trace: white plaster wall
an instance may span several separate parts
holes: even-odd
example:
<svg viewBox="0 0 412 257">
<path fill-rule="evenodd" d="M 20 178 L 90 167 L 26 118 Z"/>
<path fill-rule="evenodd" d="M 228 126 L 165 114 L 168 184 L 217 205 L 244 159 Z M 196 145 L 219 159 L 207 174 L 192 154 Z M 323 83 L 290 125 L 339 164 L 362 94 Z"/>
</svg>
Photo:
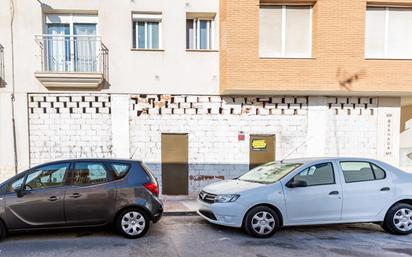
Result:
<svg viewBox="0 0 412 257">
<path fill-rule="evenodd" d="M 219 14 L 219 0 L 194 0 L 180 1 L 158 0 L 124 0 L 120 1 L 104 0 L 92 0 L 88 1 L 78 0 L 45 0 L 37 1 L 15 0 L 14 41 L 16 51 L 15 56 L 16 74 L 16 88 L 18 92 L 47 92 L 46 88 L 40 84 L 34 76 L 34 72 L 40 69 L 41 61 L 39 48 L 34 39 L 34 35 L 43 33 L 44 13 L 51 13 L 78 12 L 98 13 L 99 24 L 98 32 L 102 37 L 103 42 L 109 50 L 109 88 L 102 90 L 106 92 L 129 93 L 169 93 L 202 94 L 219 94 L 219 52 L 186 52 L 186 12 L 206 12 Z M 161 12 L 163 19 L 163 51 L 132 51 L 132 12 L 151 12 L 149 11 Z M 9 0 L 3 0 L 0 9 L 0 13 L 6 15 L 0 18 L 0 32 L 6 32 L 6 42 L 9 34 L 9 21 L 6 17 L 10 14 L 9 7 Z M 215 48 L 219 50 L 219 18 L 217 14 L 215 22 Z M 5 60 L 10 61 L 9 53 Z M 0 43 L 4 40 L 1 36 Z M 7 41 L 5 46 L 9 47 Z M 8 70 L 11 65 L 7 65 Z"/>
<path fill-rule="evenodd" d="M 112 141 L 113 149 L 112 156 L 118 158 L 124 158 L 126 159 L 130 157 L 129 124 L 129 101 L 130 97 L 126 94 L 122 95 L 112 94 L 111 97 L 111 121 Z"/>
<path fill-rule="evenodd" d="M 400 162 L 400 155 L 399 157 L 400 149 L 400 122 L 401 100 L 399 97 L 395 97 L 391 98 L 380 98 L 379 101 L 378 117 L 377 148 L 377 158 L 383 160 L 396 166 L 399 166 Z"/>
<path fill-rule="evenodd" d="M 2 93 L 0 96 L 0 125 L 1 123 L 0 130 L 0 182 L 7 178 L 15 174 L 14 167 L 14 162 L 13 141 L 11 121 L 11 102 L 10 98 L 11 98 L 10 94 Z"/>
</svg>

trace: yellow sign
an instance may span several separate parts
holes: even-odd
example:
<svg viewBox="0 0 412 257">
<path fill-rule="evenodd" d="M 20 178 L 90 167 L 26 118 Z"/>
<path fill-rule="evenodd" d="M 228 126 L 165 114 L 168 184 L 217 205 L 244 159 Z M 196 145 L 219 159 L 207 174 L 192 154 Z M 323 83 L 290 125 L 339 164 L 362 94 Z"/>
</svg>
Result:
<svg viewBox="0 0 412 257">
<path fill-rule="evenodd" d="M 252 140 L 252 148 L 255 150 L 261 150 L 266 149 L 267 145 L 266 140 L 264 139 L 254 139 L 256 140 Z"/>
</svg>

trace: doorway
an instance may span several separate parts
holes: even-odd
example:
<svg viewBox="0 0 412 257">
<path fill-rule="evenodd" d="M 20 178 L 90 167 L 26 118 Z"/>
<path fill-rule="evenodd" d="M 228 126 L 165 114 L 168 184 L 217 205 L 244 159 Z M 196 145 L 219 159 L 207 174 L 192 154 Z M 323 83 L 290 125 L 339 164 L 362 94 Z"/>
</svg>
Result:
<svg viewBox="0 0 412 257">
<path fill-rule="evenodd" d="M 166 195 L 188 195 L 188 134 L 181 134 L 163 133 L 161 137 L 161 150 L 162 172 L 162 193 Z"/>
<path fill-rule="evenodd" d="M 275 135 L 252 135 L 250 136 L 249 165 L 249 169 L 252 169 L 263 164 L 274 161 L 275 159 Z"/>
</svg>

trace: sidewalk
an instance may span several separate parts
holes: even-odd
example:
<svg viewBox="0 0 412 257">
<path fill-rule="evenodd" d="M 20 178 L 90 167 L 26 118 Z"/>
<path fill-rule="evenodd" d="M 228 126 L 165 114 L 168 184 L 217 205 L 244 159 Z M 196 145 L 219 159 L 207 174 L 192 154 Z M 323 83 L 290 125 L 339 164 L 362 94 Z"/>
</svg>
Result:
<svg viewBox="0 0 412 257">
<path fill-rule="evenodd" d="M 167 216 L 179 216 L 196 215 L 197 207 L 197 194 L 190 194 L 192 195 L 178 196 L 174 196 L 162 195 L 161 198 L 163 202 L 164 206 L 164 215 Z"/>
</svg>

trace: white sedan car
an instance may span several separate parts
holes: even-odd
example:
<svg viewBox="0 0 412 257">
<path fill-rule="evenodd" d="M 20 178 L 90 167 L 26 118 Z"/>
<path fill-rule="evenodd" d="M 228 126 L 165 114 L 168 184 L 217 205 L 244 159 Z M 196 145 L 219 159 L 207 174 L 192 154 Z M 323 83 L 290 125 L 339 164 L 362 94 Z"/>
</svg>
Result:
<svg viewBox="0 0 412 257">
<path fill-rule="evenodd" d="M 269 163 L 253 169 L 236 179 L 223 181 L 208 185 L 200 192 L 198 201 L 199 207 L 198 214 L 210 222 L 216 224 L 234 227 L 243 227 L 246 232 L 255 237 L 269 237 L 282 226 L 369 222 L 379 223 L 388 232 L 393 234 L 404 235 L 412 233 L 412 175 L 383 162 L 371 159 L 351 158 L 314 158 L 312 159 L 297 159 Z"/>
</svg>

